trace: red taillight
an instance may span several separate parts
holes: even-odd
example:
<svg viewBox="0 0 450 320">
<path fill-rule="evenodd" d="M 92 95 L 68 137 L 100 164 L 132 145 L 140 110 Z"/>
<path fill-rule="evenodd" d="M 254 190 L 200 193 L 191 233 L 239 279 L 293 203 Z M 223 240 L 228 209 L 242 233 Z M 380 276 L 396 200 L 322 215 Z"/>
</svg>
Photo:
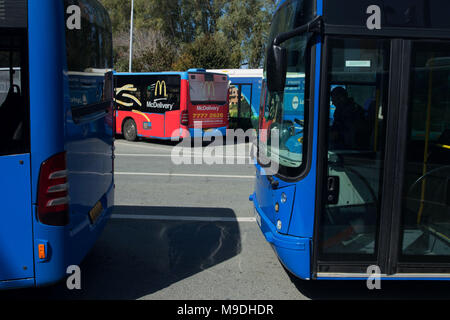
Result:
<svg viewBox="0 0 450 320">
<path fill-rule="evenodd" d="M 39 177 L 38 198 L 38 218 L 41 223 L 53 226 L 66 226 L 69 222 L 69 205 L 68 184 L 66 160 L 66 153 L 60 153 L 42 163 Z"/>
<path fill-rule="evenodd" d="M 181 125 L 186 126 L 190 125 L 189 124 L 189 115 L 187 111 L 183 111 L 182 113 L 181 120 Z"/>
</svg>

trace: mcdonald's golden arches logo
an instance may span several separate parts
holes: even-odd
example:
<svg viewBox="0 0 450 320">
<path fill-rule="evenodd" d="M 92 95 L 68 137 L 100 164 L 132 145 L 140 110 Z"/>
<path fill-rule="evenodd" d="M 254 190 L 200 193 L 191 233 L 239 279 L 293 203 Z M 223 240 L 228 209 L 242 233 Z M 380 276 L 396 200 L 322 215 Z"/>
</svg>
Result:
<svg viewBox="0 0 450 320">
<path fill-rule="evenodd" d="M 158 81 L 155 86 L 155 96 L 158 96 L 166 98 L 168 97 L 167 92 L 167 86 L 165 81 Z M 159 91 L 159 95 L 158 93 Z M 164 92 L 164 96 L 163 94 Z"/>
</svg>

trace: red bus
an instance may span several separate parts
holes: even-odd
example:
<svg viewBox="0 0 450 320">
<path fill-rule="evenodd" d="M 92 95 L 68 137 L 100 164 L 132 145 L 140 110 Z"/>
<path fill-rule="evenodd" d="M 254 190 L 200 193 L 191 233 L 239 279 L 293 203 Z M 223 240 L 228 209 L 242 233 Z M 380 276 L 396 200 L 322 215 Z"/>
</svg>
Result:
<svg viewBox="0 0 450 320">
<path fill-rule="evenodd" d="M 116 133 L 123 136 L 127 141 L 134 141 L 140 138 L 152 138 L 169 140 L 173 138 L 200 137 L 220 133 L 225 137 L 229 122 L 229 80 L 227 75 L 207 72 L 203 69 L 191 69 L 186 72 L 140 73 L 114 73 L 116 116 Z"/>
</svg>

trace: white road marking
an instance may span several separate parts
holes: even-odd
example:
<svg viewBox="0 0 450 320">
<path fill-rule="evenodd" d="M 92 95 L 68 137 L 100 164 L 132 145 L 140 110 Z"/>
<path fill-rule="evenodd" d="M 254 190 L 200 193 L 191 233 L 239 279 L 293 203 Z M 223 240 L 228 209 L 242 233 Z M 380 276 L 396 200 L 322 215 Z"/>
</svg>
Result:
<svg viewBox="0 0 450 320">
<path fill-rule="evenodd" d="M 110 219 L 123 220 L 138 220 L 161 221 L 184 221 L 207 222 L 249 222 L 253 223 L 256 222 L 256 218 L 244 217 L 239 218 L 237 217 L 204 217 L 182 216 L 178 216 L 148 215 L 133 215 L 117 214 L 113 214 Z"/>
<path fill-rule="evenodd" d="M 202 178 L 223 178 L 242 179 L 255 179 L 255 176 L 223 175 L 211 175 L 189 174 L 182 174 L 160 173 L 147 173 L 127 172 L 115 172 L 115 175 L 119 175 L 140 176 L 156 176 L 177 177 L 188 177 L 197 178 L 195 177 Z"/>
<path fill-rule="evenodd" d="M 243 156 L 223 156 L 219 155 L 215 156 L 215 155 L 210 156 L 206 156 L 202 154 L 188 154 L 187 157 L 203 158 L 212 159 L 222 159 L 226 158 L 245 159 L 252 160 L 252 158 L 251 157 Z M 172 157 L 172 154 L 115 154 L 115 156 L 120 157 Z M 181 156 L 184 158 L 184 155 Z"/>
<path fill-rule="evenodd" d="M 170 151 L 175 147 L 180 147 L 180 146 L 174 145 L 167 145 L 165 149 L 163 146 L 156 146 L 152 144 L 136 143 L 121 141 L 115 141 L 115 145 L 118 146 L 134 147 L 142 149 L 155 149 L 159 150 Z M 247 148 L 251 147 L 249 145 L 244 143 L 244 144 L 240 143 L 240 144 L 231 145 L 215 146 L 217 148 Z M 195 146 L 190 148 L 185 146 L 181 146 L 181 147 L 187 148 L 193 150 L 204 150 L 205 147 L 201 146 Z"/>
<path fill-rule="evenodd" d="M 172 147 L 171 146 L 167 146 L 167 148 L 159 147 L 157 147 L 150 145 L 135 144 L 120 142 L 115 142 L 115 145 L 118 146 L 123 146 L 135 148 L 142 149 L 151 149 L 165 151 L 171 151 L 172 149 Z"/>
</svg>

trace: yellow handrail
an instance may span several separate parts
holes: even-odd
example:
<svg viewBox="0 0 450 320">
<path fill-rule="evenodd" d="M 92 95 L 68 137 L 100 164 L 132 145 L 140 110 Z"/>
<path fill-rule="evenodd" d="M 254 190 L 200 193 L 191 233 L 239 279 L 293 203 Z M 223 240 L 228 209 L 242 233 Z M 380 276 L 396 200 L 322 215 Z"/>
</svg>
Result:
<svg viewBox="0 0 450 320">
<path fill-rule="evenodd" d="M 381 90 L 377 89 L 376 96 L 376 111 L 375 118 L 374 137 L 374 152 L 377 152 L 378 148 L 378 139 L 379 121 L 380 103 L 380 91 Z"/>
<path fill-rule="evenodd" d="M 424 176 L 427 174 L 428 166 L 428 159 L 429 143 L 431 127 L 431 108 L 432 102 L 433 80 L 433 59 L 431 59 L 430 71 L 429 82 L 428 95 L 428 99 L 426 125 L 425 147 L 424 150 L 424 162 L 422 175 Z M 420 224 L 423 214 L 427 179 L 422 180 L 421 203 L 418 214 L 417 223 Z"/>
</svg>

